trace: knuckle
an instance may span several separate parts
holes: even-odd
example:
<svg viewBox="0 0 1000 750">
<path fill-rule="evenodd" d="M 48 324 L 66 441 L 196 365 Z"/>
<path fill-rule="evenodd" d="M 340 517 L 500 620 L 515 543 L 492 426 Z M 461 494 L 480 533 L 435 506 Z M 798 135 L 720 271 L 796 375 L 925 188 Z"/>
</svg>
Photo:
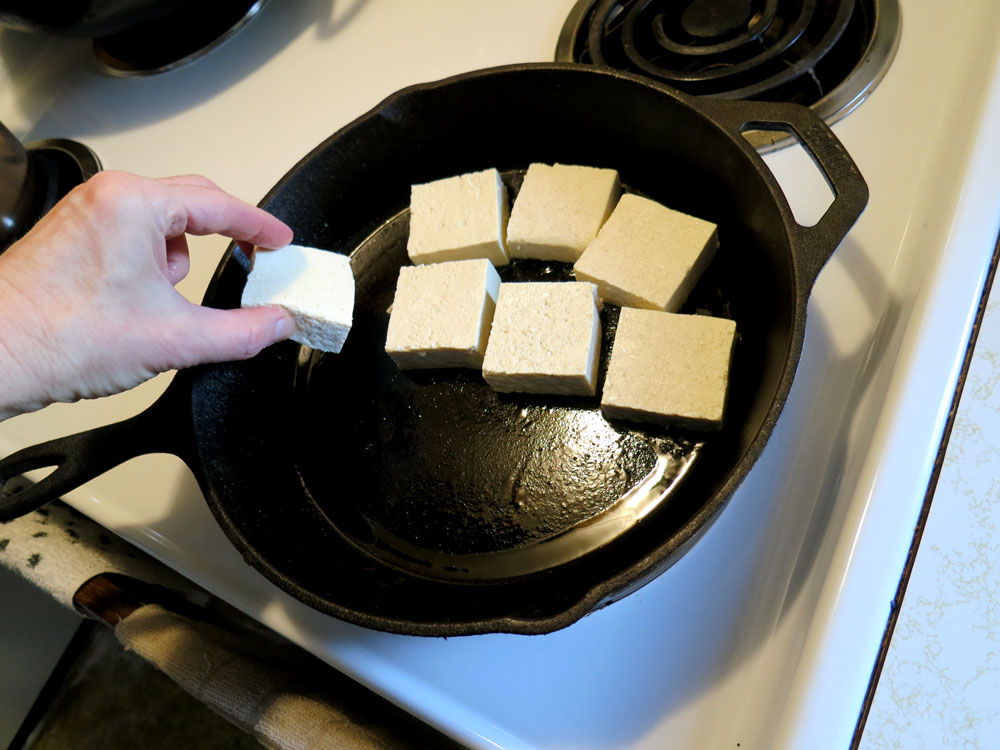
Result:
<svg viewBox="0 0 1000 750">
<path fill-rule="evenodd" d="M 101 215 L 131 207 L 140 195 L 139 183 L 140 179 L 127 173 L 108 170 L 99 172 L 84 183 L 73 190 L 73 195 L 89 209 Z"/>
<path fill-rule="evenodd" d="M 259 331 L 249 327 L 245 327 L 240 329 L 236 334 L 234 344 L 234 358 L 242 360 L 249 359 L 255 356 L 264 348 L 265 342 L 262 335 Z"/>
<path fill-rule="evenodd" d="M 184 184 L 214 189 L 221 189 L 214 181 L 202 175 L 193 173 L 178 176 L 173 180 L 179 183 Z"/>
<path fill-rule="evenodd" d="M 130 188 L 135 179 L 132 175 L 122 172 L 108 170 L 99 172 L 86 181 L 81 187 L 91 197 L 98 200 L 116 199 L 131 192 Z"/>
</svg>

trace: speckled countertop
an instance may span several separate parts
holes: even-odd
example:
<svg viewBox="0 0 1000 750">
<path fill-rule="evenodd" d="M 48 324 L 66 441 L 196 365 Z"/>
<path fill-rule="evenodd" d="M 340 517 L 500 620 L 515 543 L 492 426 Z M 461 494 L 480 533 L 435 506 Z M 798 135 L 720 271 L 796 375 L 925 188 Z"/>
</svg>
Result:
<svg viewBox="0 0 1000 750">
<path fill-rule="evenodd" d="M 863 750 L 938 748 L 990 748 L 1000 742 L 1000 633 L 1000 294 L 994 281 L 934 495 L 860 745 Z"/>
</svg>

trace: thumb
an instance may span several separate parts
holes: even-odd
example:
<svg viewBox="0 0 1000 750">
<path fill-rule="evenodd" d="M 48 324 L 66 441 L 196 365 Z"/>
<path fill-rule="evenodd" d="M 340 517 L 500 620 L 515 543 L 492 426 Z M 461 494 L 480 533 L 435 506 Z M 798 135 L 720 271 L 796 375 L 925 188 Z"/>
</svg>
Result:
<svg viewBox="0 0 1000 750">
<path fill-rule="evenodd" d="M 249 359 L 271 344 L 288 338 L 295 331 L 295 323 L 290 314 L 282 308 L 265 306 L 241 309 L 223 310 L 192 306 L 195 320 L 189 331 L 198 331 L 197 335 L 190 337 L 185 358 L 190 360 L 182 366 L 216 362 Z"/>
</svg>

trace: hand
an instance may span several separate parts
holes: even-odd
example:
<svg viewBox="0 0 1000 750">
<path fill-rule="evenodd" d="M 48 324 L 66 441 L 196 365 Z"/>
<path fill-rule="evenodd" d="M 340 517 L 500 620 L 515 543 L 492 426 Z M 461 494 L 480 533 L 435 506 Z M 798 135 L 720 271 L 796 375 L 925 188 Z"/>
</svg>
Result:
<svg viewBox="0 0 1000 750">
<path fill-rule="evenodd" d="M 295 327 L 289 315 L 279 308 L 265 307 L 231 310 L 214 310 L 188 302 L 174 287 L 190 270 L 186 234 L 218 234 L 268 248 L 282 247 L 292 240 L 292 231 L 275 217 L 230 195 L 204 177 L 189 176 L 151 180 L 120 172 L 102 172 L 69 193 L 27 234 L 0 256 L 0 419 L 52 403 L 108 395 L 131 388 L 158 373 L 201 363 L 249 358 L 267 346 L 290 335 Z"/>
</svg>

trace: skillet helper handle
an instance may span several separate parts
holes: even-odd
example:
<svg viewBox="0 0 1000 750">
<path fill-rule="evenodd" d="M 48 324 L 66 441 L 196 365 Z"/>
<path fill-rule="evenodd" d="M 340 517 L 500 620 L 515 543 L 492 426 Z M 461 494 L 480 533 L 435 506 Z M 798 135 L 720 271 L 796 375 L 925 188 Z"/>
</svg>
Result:
<svg viewBox="0 0 1000 750">
<path fill-rule="evenodd" d="M 865 209 L 869 198 L 868 186 L 852 158 L 824 121 L 807 107 L 791 103 L 726 100 L 698 100 L 698 106 L 719 123 L 737 135 L 749 130 L 783 131 L 795 136 L 824 176 L 834 195 L 833 201 L 819 221 L 811 228 L 796 223 L 785 199 L 784 204 L 796 246 L 795 265 L 802 282 L 800 288 L 807 296 L 819 273 Z"/>
<path fill-rule="evenodd" d="M 172 385 L 160 399 L 140 414 L 120 422 L 56 439 L 20 450 L 0 461 L 0 522 L 9 521 L 39 508 L 112 468 L 132 458 L 149 453 L 172 453 L 187 461 L 191 454 L 188 445 L 189 439 L 178 422 L 178 414 L 185 414 L 171 394 L 178 390 Z M 37 483 L 15 492 L 4 491 L 9 480 L 26 472 L 53 467 L 53 471 Z"/>
</svg>

